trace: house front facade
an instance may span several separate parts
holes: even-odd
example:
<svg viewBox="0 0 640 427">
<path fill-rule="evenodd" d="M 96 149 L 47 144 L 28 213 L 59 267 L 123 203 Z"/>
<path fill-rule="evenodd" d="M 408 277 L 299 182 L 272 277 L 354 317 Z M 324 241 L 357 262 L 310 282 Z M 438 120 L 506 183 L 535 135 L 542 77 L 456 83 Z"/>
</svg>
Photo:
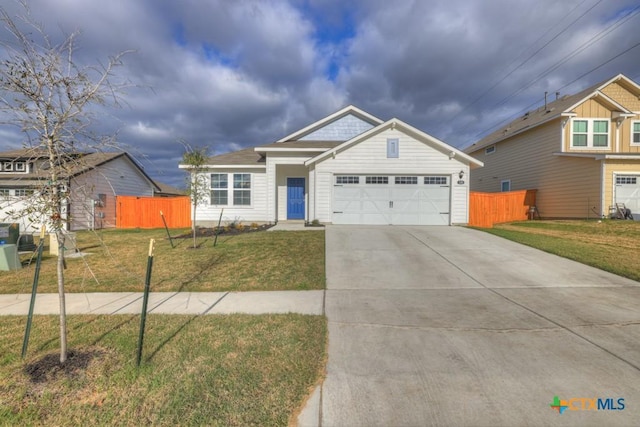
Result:
<svg viewBox="0 0 640 427">
<path fill-rule="evenodd" d="M 116 227 L 116 195 L 152 196 L 159 188 L 127 153 L 122 152 L 110 153 L 96 153 L 73 153 L 66 157 L 63 175 L 57 185 L 66 197 L 61 209 L 66 229 L 75 230 Z M 48 157 L 44 153 L 28 149 L 0 152 L 0 222 L 15 223 L 20 224 L 20 231 L 25 233 L 38 232 L 48 221 L 43 209 L 31 210 L 27 207 L 41 204 L 39 192 L 50 191 Z"/>
<path fill-rule="evenodd" d="M 482 166 L 482 162 L 397 119 L 383 121 L 353 106 L 349 106 L 273 143 L 208 158 L 206 179 L 210 188 L 210 196 L 205 205 L 198 207 L 198 224 L 215 225 L 222 214 L 224 222 L 231 221 L 273 223 L 289 220 L 338 224 L 372 224 L 441 225 L 464 224 L 468 222 L 468 180 L 470 168 Z"/>
<path fill-rule="evenodd" d="M 621 74 L 572 95 L 560 97 L 551 103 L 525 114 L 464 150 L 467 154 L 484 163 L 484 168 L 473 170 L 470 182 L 472 191 L 491 192 L 531 189 L 536 189 L 536 206 L 542 218 L 605 218 L 615 212 L 617 204 L 623 204 L 640 218 L 640 85 Z"/>
</svg>

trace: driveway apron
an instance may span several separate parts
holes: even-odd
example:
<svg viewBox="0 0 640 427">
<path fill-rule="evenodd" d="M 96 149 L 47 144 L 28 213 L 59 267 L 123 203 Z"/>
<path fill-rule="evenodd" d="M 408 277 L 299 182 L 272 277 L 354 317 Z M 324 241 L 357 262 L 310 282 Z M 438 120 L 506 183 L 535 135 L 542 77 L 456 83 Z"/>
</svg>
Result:
<svg viewBox="0 0 640 427">
<path fill-rule="evenodd" d="M 640 415 L 640 283 L 474 230 L 460 227 L 330 226 L 326 228 L 327 281 L 326 312 L 329 322 L 328 371 L 320 393 L 319 425 L 325 426 L 393 426 L 638 425 Z M 555 396 L 571 405 L 563 414 L 551 407 Z"/>
</svg>

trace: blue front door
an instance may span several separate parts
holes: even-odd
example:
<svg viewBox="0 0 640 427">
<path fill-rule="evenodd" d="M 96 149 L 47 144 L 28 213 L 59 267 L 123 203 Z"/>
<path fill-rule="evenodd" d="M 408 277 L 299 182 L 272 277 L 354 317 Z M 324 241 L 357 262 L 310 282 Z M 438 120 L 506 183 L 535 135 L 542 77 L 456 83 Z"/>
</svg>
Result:
<svg viewBox="0 0 640 427">
<path fill-rule="evenodd" d="M 305 219 L 305 178 L 287 178 L 287 219 Z"/>
</svg>

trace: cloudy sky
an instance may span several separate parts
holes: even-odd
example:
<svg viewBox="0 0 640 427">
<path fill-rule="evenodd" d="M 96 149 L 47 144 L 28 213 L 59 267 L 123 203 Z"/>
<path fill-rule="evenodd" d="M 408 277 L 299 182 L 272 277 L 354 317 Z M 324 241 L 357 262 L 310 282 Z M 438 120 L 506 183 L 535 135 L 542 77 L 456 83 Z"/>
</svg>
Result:
<svg viewBox="0 0 640 427">
<path fill-rule="evenodd" d="M 570 94 L 620 73 L 640 82 L 640 3 L 636 0 L 298 0 L 29 0 L 32 11 L 54 37 L 80 28 L 82 34 L 76 60 L 82 63 L 94 63 L 124 50 L 135 50 L 116 73 L 137 85 L 126 92 L 126 106 L 103 115 L 98 131 L 116 135 L 154 179 L 182 187 L 184 174 L 177 169 L 183 150 L 180 139 L 196 146 L 208 145 L 210 155 L 272 142 L 351 103 L 384 120 L 396 117 L 460 149 L 476 141 L 499 124 L 543 104 L 544 92 Z M 2 149 L 19 146 L 21 138 L 0 128 Z M 19 9 L 9 0 L 2 6 L 14 15 Z"/>
</svg>

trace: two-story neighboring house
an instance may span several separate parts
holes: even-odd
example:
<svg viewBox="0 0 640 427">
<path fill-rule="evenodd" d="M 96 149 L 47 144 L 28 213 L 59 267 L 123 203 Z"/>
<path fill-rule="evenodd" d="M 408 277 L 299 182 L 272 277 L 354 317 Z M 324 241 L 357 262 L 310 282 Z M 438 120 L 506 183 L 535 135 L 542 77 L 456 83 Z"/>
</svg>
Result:
<svg viewBox="0 0 640 427">
<path fill-rule="evenodd" d="M 65 161 L 64 174 L 59 183 L 61 190 L 67 195 L 66 204 L 61 208 L 66 221 L 66 228 L 72 230 L 115 227 L 116 221 L 116 195 L 153 196 L 155 192 L 160 190 L 130 155 L 124 152 L 96 153 L 73 153 L 68 155 Z M 47 223 L 47 218 L 33 214 L 21 214 L 29 204 L 39 204 L 38 191 L 46 191 L 49 175 L 49 161 L 45 152 L 24 149 L 0 152 L 0 222 L 18 222 L 21 232 L 30 232 L 39 231 L 42 225 Z"/>
<path fill-rule="evenodd" d="M 530 189 L 537 189 L 536 204 L 541 216 L 547 218 L 592 218 L 608 216 L 617 203 L 622 203 L 640 218 L 640 85 L 621 74 L 570 96 L 564 96 L 538 109 L 525 114 L 464 150 L 468 154 L 484 163 L 484 167 L 471 171 L 471 191 L 494 192 Z"/>
</svg>

